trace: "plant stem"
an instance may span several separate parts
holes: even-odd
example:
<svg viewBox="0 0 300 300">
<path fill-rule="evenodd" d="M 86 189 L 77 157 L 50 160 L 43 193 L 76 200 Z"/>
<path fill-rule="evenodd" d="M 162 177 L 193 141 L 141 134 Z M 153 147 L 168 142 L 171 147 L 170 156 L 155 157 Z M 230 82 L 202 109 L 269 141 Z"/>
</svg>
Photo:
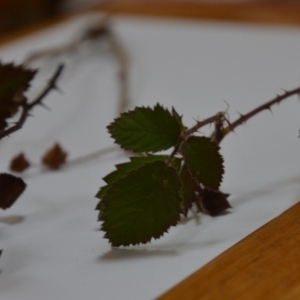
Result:
<svg viewBox="0 0 300 300">
<path fill-rule="evenodd" d="M 128 57 L 121 43 L 116 35 L 109 27 L 107 30 L 108 32 L 107 37 L 110 43 L 112 48 L 112 52 L 113 52 L 119 65 L 119 76 L 120 92 L 119 99 L 118 114 L 122 113 L 123 112 L 127 109 L 129 103 L 128 90 L 129 90 L 128 85 Z"/>
<path fill-rule="evenodd" d="M 241 125 L 254 116 L 259 113 L 265 110 L 271 110 L 271 106 L 275 105 L 273 104 L 278 104 L 282 101 L 286 99 L 291 96 L 300 94 L 300 87 L 298 87 L 294 89 L 289 91 L 285 91 L 285 93 L 281 95 L 277 95 L 276 97 L 264 104 L 254 109 L 246 114 L 240 114 L 240 116 L 237 120 L 232 123 L 227 127 L 222 130 L 223 134 L 219 136 L 217 140 L 214 140 L 218 143 L 220 143 L 225 136 L 229 133 L 233 131 L 237 127 Z"/>
<path fill-rule="evenodd" d="M 224 112 L 218 112 L 218 113 L 202 121 L 198 121 L 194 126 L 187 130 L 181 135 L 181 139 L 184 140 L 185 140 L 190 136 L 200 129 L 202 127 L 208 124 L 215 123 L 222 123 L 224 118 L 225 114 Z"/>
<path fill-rule="evenodd" d="M 262 105 L 243 115 L 241 113 L 240 116 L 237 120 L 230 124 L 226 117 L 226 112 L 220 112 L 215 115 L 208 118 L 202 121 L 198 122 L 192 127 L 183 132 L 179 138 L 178 142 L 174 148 L 168 159 L 167 164 L 170 164 L 172 159 L 178 152 L 183 142 L 202 127 L 208 124 L 215 123 L 215 130 L 211 136 L 212 140 L 219 144 L 227 134 L 233 131 L 237 127 L 241 125 L 254 116 L 259 113 L 265 110 L 271 110 L 271 106 L 277 104 L 291 96 L 300 94 L 300 86 L 290 91 L 286 91 L 281 95 L 277 95 L 276 97 Z M 223 125 L 224 121 L 227 121 L 229 125 L 224 128 Z"/>
<path fill-rule="evenodd" d="M 22 106 L 22 112 L 20 117 L 16 124 L 7 129 L 3 130 L 0 131 L 0 140 L 5 137 L 22 128 L 26 120 L 29 115 L 29 112 L 34 106 L 39 105 L 43 105 L 42 101 L 47 94 L 52 90 L 57 89 L 56 83 L 62 72 L 64 67 L 64 65 L 60 64 L 57 68 L 55 72 L 49 81 L 48 85 L 47 85 L 37 98 L 30 103 L 26 101 Z"/>
<path fill-rule="evenodd" d="M 218 125 L 222 125 L 224 120 L 223 120 L 225 116 L 225 112 L 218 112 L 218 113 L 202 121 L 198 121 L 195 125 L 185 131 L 179 136 L 178 141 L 169 157 L 168 156 L 167 165 L 170 165 L 172 160 L 176 154 L 180 151 L 180 148 L 183 142 L 187 140 L 188 138 L 202 127 L 209 124 L 214 123 Z"/>
</svg>

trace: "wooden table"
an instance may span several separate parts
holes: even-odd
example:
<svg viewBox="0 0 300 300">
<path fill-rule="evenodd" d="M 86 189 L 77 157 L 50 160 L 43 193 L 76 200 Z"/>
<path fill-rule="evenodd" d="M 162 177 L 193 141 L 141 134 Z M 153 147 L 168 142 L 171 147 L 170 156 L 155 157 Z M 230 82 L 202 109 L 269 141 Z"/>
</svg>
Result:
<svg viewBox="0 0 300 300">
<path fill-rule="evenodd" d="M 300 256 L 299 252 L 300 246 L 300 203 L 299 203 L 246 238 L 222 254 L 159 298 L 160 300 L 183 299 L 187 300 L 198 299 L 221 299 L 225 300 L 242 299 L 256 300 L 261 299 L 300 299 Z M 269 5 L 247 4 L 243 5 L 189 4 L 179 1 L 172 2 L 164 1 L 134 1 L 125 0 L 121 1 L 113 1 L 93 9 L 93 11 L 107 11 L 114 14 L 150 15 L 177 18 L 198 18 L 274 24 L 280 24 L 286 26 L 300 26 L 300 5 Z M 7 43 L 20 37 L 52 25 L 67 17 L 63 17 L 58 19 L 0 38 L 0 44 Z"/>
</svg>

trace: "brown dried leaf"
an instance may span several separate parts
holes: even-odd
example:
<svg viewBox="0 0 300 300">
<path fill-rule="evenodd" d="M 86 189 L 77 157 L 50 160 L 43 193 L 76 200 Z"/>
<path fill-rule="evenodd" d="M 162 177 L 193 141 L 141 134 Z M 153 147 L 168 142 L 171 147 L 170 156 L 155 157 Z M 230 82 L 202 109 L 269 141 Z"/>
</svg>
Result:
<svg viewBox="0 0 300 300">
<path fill-rule="evenodd" d="M 17 199 L 23 192 L 25 190 L 26 186 L 25 182 L 20 178 L 12 175 L 11 174 L 1 173 L 0 176 L 0 208 L 5 209 L 9 208 Z"/>
<path fill-rule="evenodd" d="M 20 154 L 14 157 L 11 162 L 10 165 L 9 169 L 14 172 L 22 172 L 27 169 L 30 165 L 29 161 L 27 159 L 23 153 L 20 153 Z"/>
<path fill-rule="evenodd" d="M 206 189 L 205 189 L 202 196 L 201 200 L 204 211 L 207 211 L 211 216 L 215 216 L 218 215 L 223 212 L 227 209 L 231 207 L 227 199 L 229 195 L 230 194 L 225 194 L 219 191 L 214 191 Z"/>
<path fill-rule="evenodd" d="M 9 118 L 16 114 L 19 108 L 24 102 L 26 99 L 24 93 L 28 88 L 30 86 L 30 82 L 36 74 L 36 70 L 29 69 L 22 65 L 15 65 L 12 63 L 6 64 L 2 64 L 0 61 L 0 129 L 4 129 L 7 125 L 5 119 Z"/>
<path fill-rule="evenodd" d="M 60 166 L 64 164 L 66 160 L 67 154 L 61 147 L 57 142 L 52 148 L 48 150 L 42 158 L 42 163 L 52 170 L 55 170 L 60 168 Z"/>
</svg>

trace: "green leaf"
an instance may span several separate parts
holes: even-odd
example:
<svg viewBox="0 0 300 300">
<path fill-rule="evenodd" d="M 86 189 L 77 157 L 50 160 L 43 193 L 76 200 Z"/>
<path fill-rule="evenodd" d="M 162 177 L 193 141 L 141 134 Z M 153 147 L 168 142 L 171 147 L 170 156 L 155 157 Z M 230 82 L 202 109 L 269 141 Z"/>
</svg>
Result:
<svg viewBox="0 0 300 300">
<path fill-rule="evenodd" d="M 155 152 L 164 150 L 169 148 L 175 146 L 181 133 L 182 124 L 179 119 L 171 114 L 168 110 L 157 104 L 153 109 L 146 107 L 138 107 L 131 111 L 121 114 L 121 117 L 116 119 L 107 127 L 111 135 L 115 140 L 116 143 L 126 150 L 131 150 L 135 152 Z"/>
<path fill-rule="evenodd" d="M 218 190 L 224 173 L 223 160 L 222 156 L 219 153 L 219 146 L 208 138 L 206 137 L 201 137 L 191 136 L 187 141 L 183 143 L 181 150 L 184 157 L 186 163 L 192 174 L 198 182 L 211 189 Z"/>
<path fill-rule="evenodd" d="M 134 157 L 130 157 L 130 162 L 128 162 L 116 165 L 117 170 L 109 174 L 102 179 L 108 184 L 125 175 L 130 171 L 135 169 L 149 162 L 158 161 L 164 161 L 169 157 L 165 155 L 147 155 L 149 156 Z"/>
<path fill-rule="evenodd" d="M 112 246 L 125 246 L 148 242 L 153 238 L 157 239 L 163 235 L 171 226 L 175 226 L 179 220 L 180 216 L 180 203 L 182 200 L 180 196 L 180 191 L 181 187 L 179 178 L 175 169 L 166 165 L 163 161 L 155 161 L 144 165 L 136 170 L 131 171 L 125 176 L 114 182 L 105 194 L 103 199 L 104 207 L 102 214 L 103 223 L 101 228 L 105 233 L 105 238 L 109 239 Z"/>
<path fill-rule="evenodd" d="M 175 117 L 178 122 L 181 126 L 181 132 L 185 131 L 187 128 L 187 127 L 183 125 L 182 120 L 182 115 L 180 116 L 177 111 L 176 111 L 174 107 L 172 107 L 172 113 L 173 117 Z"/>
<path fill-rule="evenodd" d="M 149 156 L 137 157 L 131 157 L 129 162 L 124 163 L 116 165 L 117 170 L 114 171 L 104 177 L 103 180 L 108 184 L 105 186 L 101 187 L 97 195 L 96 196 L 97 198 L 102 199 L 103 197 L 110 185 L 118 179 L 126 175 L 128 172 L 138 168 L 147 163 L 160 160 L 160 161 L 164 161 L 169 157 L 165 155 L 147 155 Z M 101 210 L 98 206 L 100 205 L 98 204 L 96 208 L 96 210 Z"/>
<path fill-rule="evenodd" d="M 205 189 L 203 193 L 202 199 L 201 199 L 204 210 L 208 212 L 211 216 L 215 216 L 218 215 L 223 212 L 227 209 L 231 207 L 227 199 L 229 195 L 230 194 L 225 194 L 221 192 L 217 192 Z"/>
<path fill-rule="evenodd" d="M 97 198 L 102 199 L 104 196 L 106 192 L 111 185 L 113 183 L 118 179 L 124 176 L 130 171 L 134 170 L 149 162 L 160 160 L 164 161 L 169 157 L 166 155 L 147 155 L 149 156 L 131 157 L 130 156 L 130 161 L 128 162 L 116 165 L 117 170 L 114 171 L 105 176 L 103 179 L 107 184 L 108 185 L 102 186 L 96 196 Z M 98 219 L 100 221 L 102 221 L 102 211 L 104 207 L 104 205 L 101 200 L 97 205 L 95 209 L 100 211 Z"/>
<path fill-rule="evenodd" d="M 182 186 L 183 209 L 183 212 L 185 216 L 187 215 L 188 211 L 196 200 L 196 193 L 198 185 L 194 178 L 192 176 L 190 171 L 186 165 L 183 165 L 182 169 L 180 173 L 180 178 Z"/>
</svg>

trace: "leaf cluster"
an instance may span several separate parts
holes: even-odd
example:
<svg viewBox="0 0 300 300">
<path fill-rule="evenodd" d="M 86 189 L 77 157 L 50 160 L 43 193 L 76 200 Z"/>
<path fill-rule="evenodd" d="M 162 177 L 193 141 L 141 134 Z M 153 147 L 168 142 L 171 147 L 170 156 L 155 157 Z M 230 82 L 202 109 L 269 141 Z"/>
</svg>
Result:
<svg viewBox="0 0 300 300">
<path fill-rule="evenodd" d="M 0 126 L 0 130 L 5 129 L 8 125 L 8 119 L 14 116 L 18 112 L 20 107 L 26 102 L 26 98 L 25 94 L 24 94 L 29 87 L 31 81 L 34 77 L 36 73 L 36 70 L 32 70 L 27 68 L 22 65 L 15 65 L 12 63 L 4 64 L 0 62 Z"/>
<path fill-rule="evenodd" d="M 42 92 L 33 101 L 28 101 L 25 93 L 28 89 L 32 80 L 37 72 L 37 70 L 30 69 L 23 65 L 16 65 L 13 63 L 4 64 L 0 62 L 0 140 L 21 128 L 25 122 L 29 114 L 29 112 L 35 105 L 42 105 L 42 101 L 44 98 L 51 90 L 56 88 L 56 83 L 63 69 L 63 65 L 59 65 L 49 82 Z M 10 174 L 2 173 L 0 176 L 0 208 L 5 209 L 9 208 L 25 190 L 26 185 L 22 179 Z M 12 168 L 21 172 L 29 166 L 29 163 L 24 156 L 20 155 L 12 164 Z M 11 125 L 11 119 L 18 115 L 19 117 L 17 121 Z"/>
<path fill-rule="evenodd" d="M 196 135 L 185 127 L 180 116 L 173 107 L 171 111 L 158 104 L 153 107 L 137 107 L 133 110 L 123 113 L 107 127 L 109 132 L 116 143 L 126 150 L 132 151 L 135 155 L 127 162 L 117 165 L 115 170 L 103 178 L 106 184 L 101 188 L 96 196 L 100 199 L 96 208 L 99 212 L 99 219 L 102 223 L 101 229 L 105 232 L 105 236 L 113 246 L 126 246 L 149 242 L 152 238 L 156 239 L 161 237 L 172 226 L 176 226 L 182 215 L 186 216 L 192 206 L 196 206 L 199 212 L 205 212 L 214 216 L 230 207 L 226 195 L 219 191 L 224 171 L 223 160 L 217 143 L 206 137 Z M 153 154 L 172 148 L 172 152 L 168 155 Z"/>
</svg>

